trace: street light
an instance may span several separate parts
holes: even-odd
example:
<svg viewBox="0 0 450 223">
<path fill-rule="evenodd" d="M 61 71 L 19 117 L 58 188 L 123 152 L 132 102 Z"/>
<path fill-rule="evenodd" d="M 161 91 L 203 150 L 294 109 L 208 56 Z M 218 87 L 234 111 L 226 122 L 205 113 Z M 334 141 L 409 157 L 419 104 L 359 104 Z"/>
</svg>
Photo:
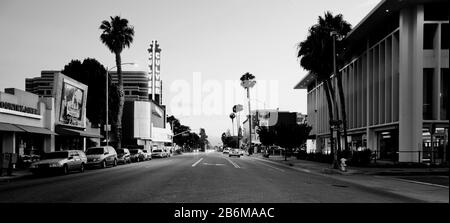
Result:
<svg viewBox="0 0 450 223">
<path fill-rule="evenodd" d="M 110 71 L 118 66 L 115 66 L 109 69 L 107 67 L 106 72 L 106 123 L 105 128 L 106 142 L 106 146 L 110 145 L 109 144 L 109 97 L 108 99 L 109 91 L 109 81 L 108 83 L 109 71 Z M 131 65 L 135 66 L 138 64 L 134 63 L 122 63 L 119 65 Z"/>
</svg>

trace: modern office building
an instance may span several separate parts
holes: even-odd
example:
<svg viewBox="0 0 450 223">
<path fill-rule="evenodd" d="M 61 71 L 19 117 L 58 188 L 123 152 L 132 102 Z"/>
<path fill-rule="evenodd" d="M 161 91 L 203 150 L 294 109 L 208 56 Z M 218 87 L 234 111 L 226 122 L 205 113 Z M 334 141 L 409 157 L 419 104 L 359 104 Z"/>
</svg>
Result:
<svg viewBox="0 0 450 223">
<path fill-rule="evenodd" d="M 25 90 L 34 94 L 45 97 L 52 97 L 53 87 L 53 85 L 55 74 L 61 73 L 61 71 L 53 70 L 43 70 L 40 77 L 30 78 L 26 78 L 25 81 Z"/>
<path fill-rule="evenodd" d="M 353 58 L 342 67 L 339 67 L 339 75 L 342 75 L 350 147 L 354 149 L 363 148 L 371 149 L 379 159 L 403 162 L 426 162 L 430 161 L 435 163 L 448 162 L 448 130 L 449 126 L 448 105 L 449 59 L 449 2 L 438 0 L 413 0 L 409 1 L 383 0 L 345 37 Z M 307 90 L 308 122 L 313 128 L 310 134 L 315 139 L 316 151 L 329 152 L 329 129 L 327 103 L 322 84 L 317 82 L 313 74 L 307 74 L 294 88 Z M 333 76 L 333 85 L 336 86 L 336 78 Z"/>
<path fill-rule="evenodd" d="M 124 91 L 125 99 L 127 101 L 137 101 L 135 100 L 147 101 L 152 98 L 148 96 L 151 94 L 150 83 L 149 84 L 150 79 L 149 74 L 145 71 L 122 71 L 122 75 Z M 117 71 L 110 71 L 109 73 L 111 76 L 113 83 L 117 83 L 118 81 Z"/>
</svg>

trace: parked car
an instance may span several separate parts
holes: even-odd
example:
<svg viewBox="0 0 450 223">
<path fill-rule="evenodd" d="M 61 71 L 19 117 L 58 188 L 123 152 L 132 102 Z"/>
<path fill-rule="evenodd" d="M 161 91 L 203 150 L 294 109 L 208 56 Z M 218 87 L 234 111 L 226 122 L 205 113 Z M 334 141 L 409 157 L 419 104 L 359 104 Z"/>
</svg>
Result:
<svg viewBox="0 0 450 223">
<path fill-rule="evenodd" d="M 124 149 L 120 149 L 116 151 L 117 153 L 117 157 L 118 163 L 122 163 L 124 164 L 131 163 L 131 156 L 130 151 L 126 148 L 122 148 Z"/>
<path fill-rule="evenodd" d="M 151 160 L 152 158 L 152 154 L 150 150 L 145 149 L 143 150 L 142 150 L 144 154 L 145 158 L 145 160 Z"/>
<path fill-rule="evenodd" d="M 60 172 L 67 175 L 70 171 L 77 170 L 84 173 L 86 162 L 87 164 L 87 158 L 84 152 L 79 150 L 67 150 L 65 151 L 59 151 L 55 152 L 45 153 L 41 156 L 41 160 L 33 163 L 30 166 L 30 170 L 33 174 L 37 174 L 45 172 L 56 171 Z"/>
<path fill-rule="evenodd" d="M 130 149 L 130 157 L 132 162 L 140 162 L 145 160 L 145 156 L 143 150 L 141 149 Z"/>
<path fill-rule="evenodd" d="M 223 154 L 229 154 L 230 150 L 230 149 L 231 148 L 227 147 L 223 149 Z"/>
<path fill-rule="evenodd" d="M 239 149 L 235 148 L 231 149 L 229 151 L 229 157 L 236 156 L 239 158 L 241 155 Z"/>
<path fill-rule="evenodd" d="M 168 155 L 166 151 L 162 149 L 154 149 L 152 152 L 152 156 L 154 157 L 163 158 L 168 157 Z"/>
<path fill-rule="evenodd" d="M 237 149 L 239 150 L 239 154 L 242 156 L 244 156 L 245 152 L 243 149 Z"/>
<path fill-rule="evenodd" d="M 110 146 L 103 146 L 99 147 L 92 147 L 87 149 L 86 152 L 88 162 L 87 163 L 87 167 L 101 166 L 99 167 L 104 168 L 105 168 L 109 165 L 116 166 L 118 161 L 118 157 L 116 152 L 114 148 Z"/>
</svg>

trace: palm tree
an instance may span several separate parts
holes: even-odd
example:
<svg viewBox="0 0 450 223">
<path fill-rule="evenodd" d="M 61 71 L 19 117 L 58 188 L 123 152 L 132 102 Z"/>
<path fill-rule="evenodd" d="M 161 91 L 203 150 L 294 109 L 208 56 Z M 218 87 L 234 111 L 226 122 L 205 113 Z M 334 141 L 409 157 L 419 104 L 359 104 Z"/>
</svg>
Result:
<svg viewBox="0 0 450 223">
<path fill-rule="evenodd" d="M 236 117 L 235 113 L 231 113 L 229 116 L 232 121 L 232 133 L 234 136 L 234 118 Z"/>
<path fill-rule="evenodd" d="M 333 16 L 330 12 L 326 12 L 324 17 L 319 16 L 318 23 L 314 25 L 309 29 L 309 33 L 306 39 L 298 44 L 298 54 L 297 56 L 300 60 L 300 64 L 304 69 L 308 70 L 311 74 L 315 75 L 318 82 L 323 84 L 328 106 L 328 113 L 330 121 L 334 119 L 339 120 L 339 115 L 334 92 L 330 77 L 334 70 L 333 57 L 334 59 L 333 48 L 333 36 L 329 34 L 334 31 L 343 36 L 347 34 L 351 30 L 351 26 L 346 22 L 343 19 L 342 15 Z M 340 75 L 336 75 L 338 78 L 338 85 L 344 126 L 344 140 L 347 141 L 346 132 L 346 123 L 345 104 L 342 87 L 342 82 L 340 79 Z M 338 168 L 337 153 L 333 137 L 333 127 L 330 123 L 330 144 L 333 156 L 333 168 Z M 337 52 L 343 52 L 343 45 L 340 41 L 337 48 Z M 338 53 L 339 57 L 337 58 L 340 64 L 343 60 L 344 53 Z M 346 141 L 344 146 L 347 146 Z"/>
<path fill-rule="evenodd" d="M 250 97 L 250 88 L 252 88 L 256 83 L 255 76 L 248 72 L 243 75 L 242 75 L 240 79 L 241 81 L 241 86 L 247 90 L 248 105 L 249 111 L 248 119 L 249 123 L 249 149 L 248 147 L 249 154 L 253 154 L 251 152 L 251 116 Z"/>
<path fill-rule="evenodd" d="M 101 42 L 106 45 L 111 52 L 115 54 L 115 58 L 117 69 L 119 92 L 120 97 L 116 119 L 114 123 L 116 132 L 115 132 L 117 143 L 117 148 L 121 150 L 122 126 L 122 119 L 124 103 L 124 95 L 122 74 L 121 63 L 121 53 L 124 48 L 128 46 L 128 49 L 133 41 L 134 33 L 134 28 L 128 24 L 128 20 L 117 16 L 114 17 L 110 16 L 111 21 L 103 20 L 99 29 L 104 30 L 100 36 Z"/>
</svg>

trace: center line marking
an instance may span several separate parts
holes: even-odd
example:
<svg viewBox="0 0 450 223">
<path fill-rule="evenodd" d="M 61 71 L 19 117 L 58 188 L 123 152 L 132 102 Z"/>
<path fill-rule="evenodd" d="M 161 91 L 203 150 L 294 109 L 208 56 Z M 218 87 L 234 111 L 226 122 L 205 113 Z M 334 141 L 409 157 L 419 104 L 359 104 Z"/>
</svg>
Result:
<svg viewBox="0 0 450 223">
<path fill-rule="evenodd" d="M 200 159 L 191 166 L 194 167 L 204 159 L 202 158 Z"/>
<path fill-rule="evenodd" d="M 240 168 L 238 165 L 229 159 L 228 158 L 224 158 L 229 162 L 236 168 Z"/>
</svg>

